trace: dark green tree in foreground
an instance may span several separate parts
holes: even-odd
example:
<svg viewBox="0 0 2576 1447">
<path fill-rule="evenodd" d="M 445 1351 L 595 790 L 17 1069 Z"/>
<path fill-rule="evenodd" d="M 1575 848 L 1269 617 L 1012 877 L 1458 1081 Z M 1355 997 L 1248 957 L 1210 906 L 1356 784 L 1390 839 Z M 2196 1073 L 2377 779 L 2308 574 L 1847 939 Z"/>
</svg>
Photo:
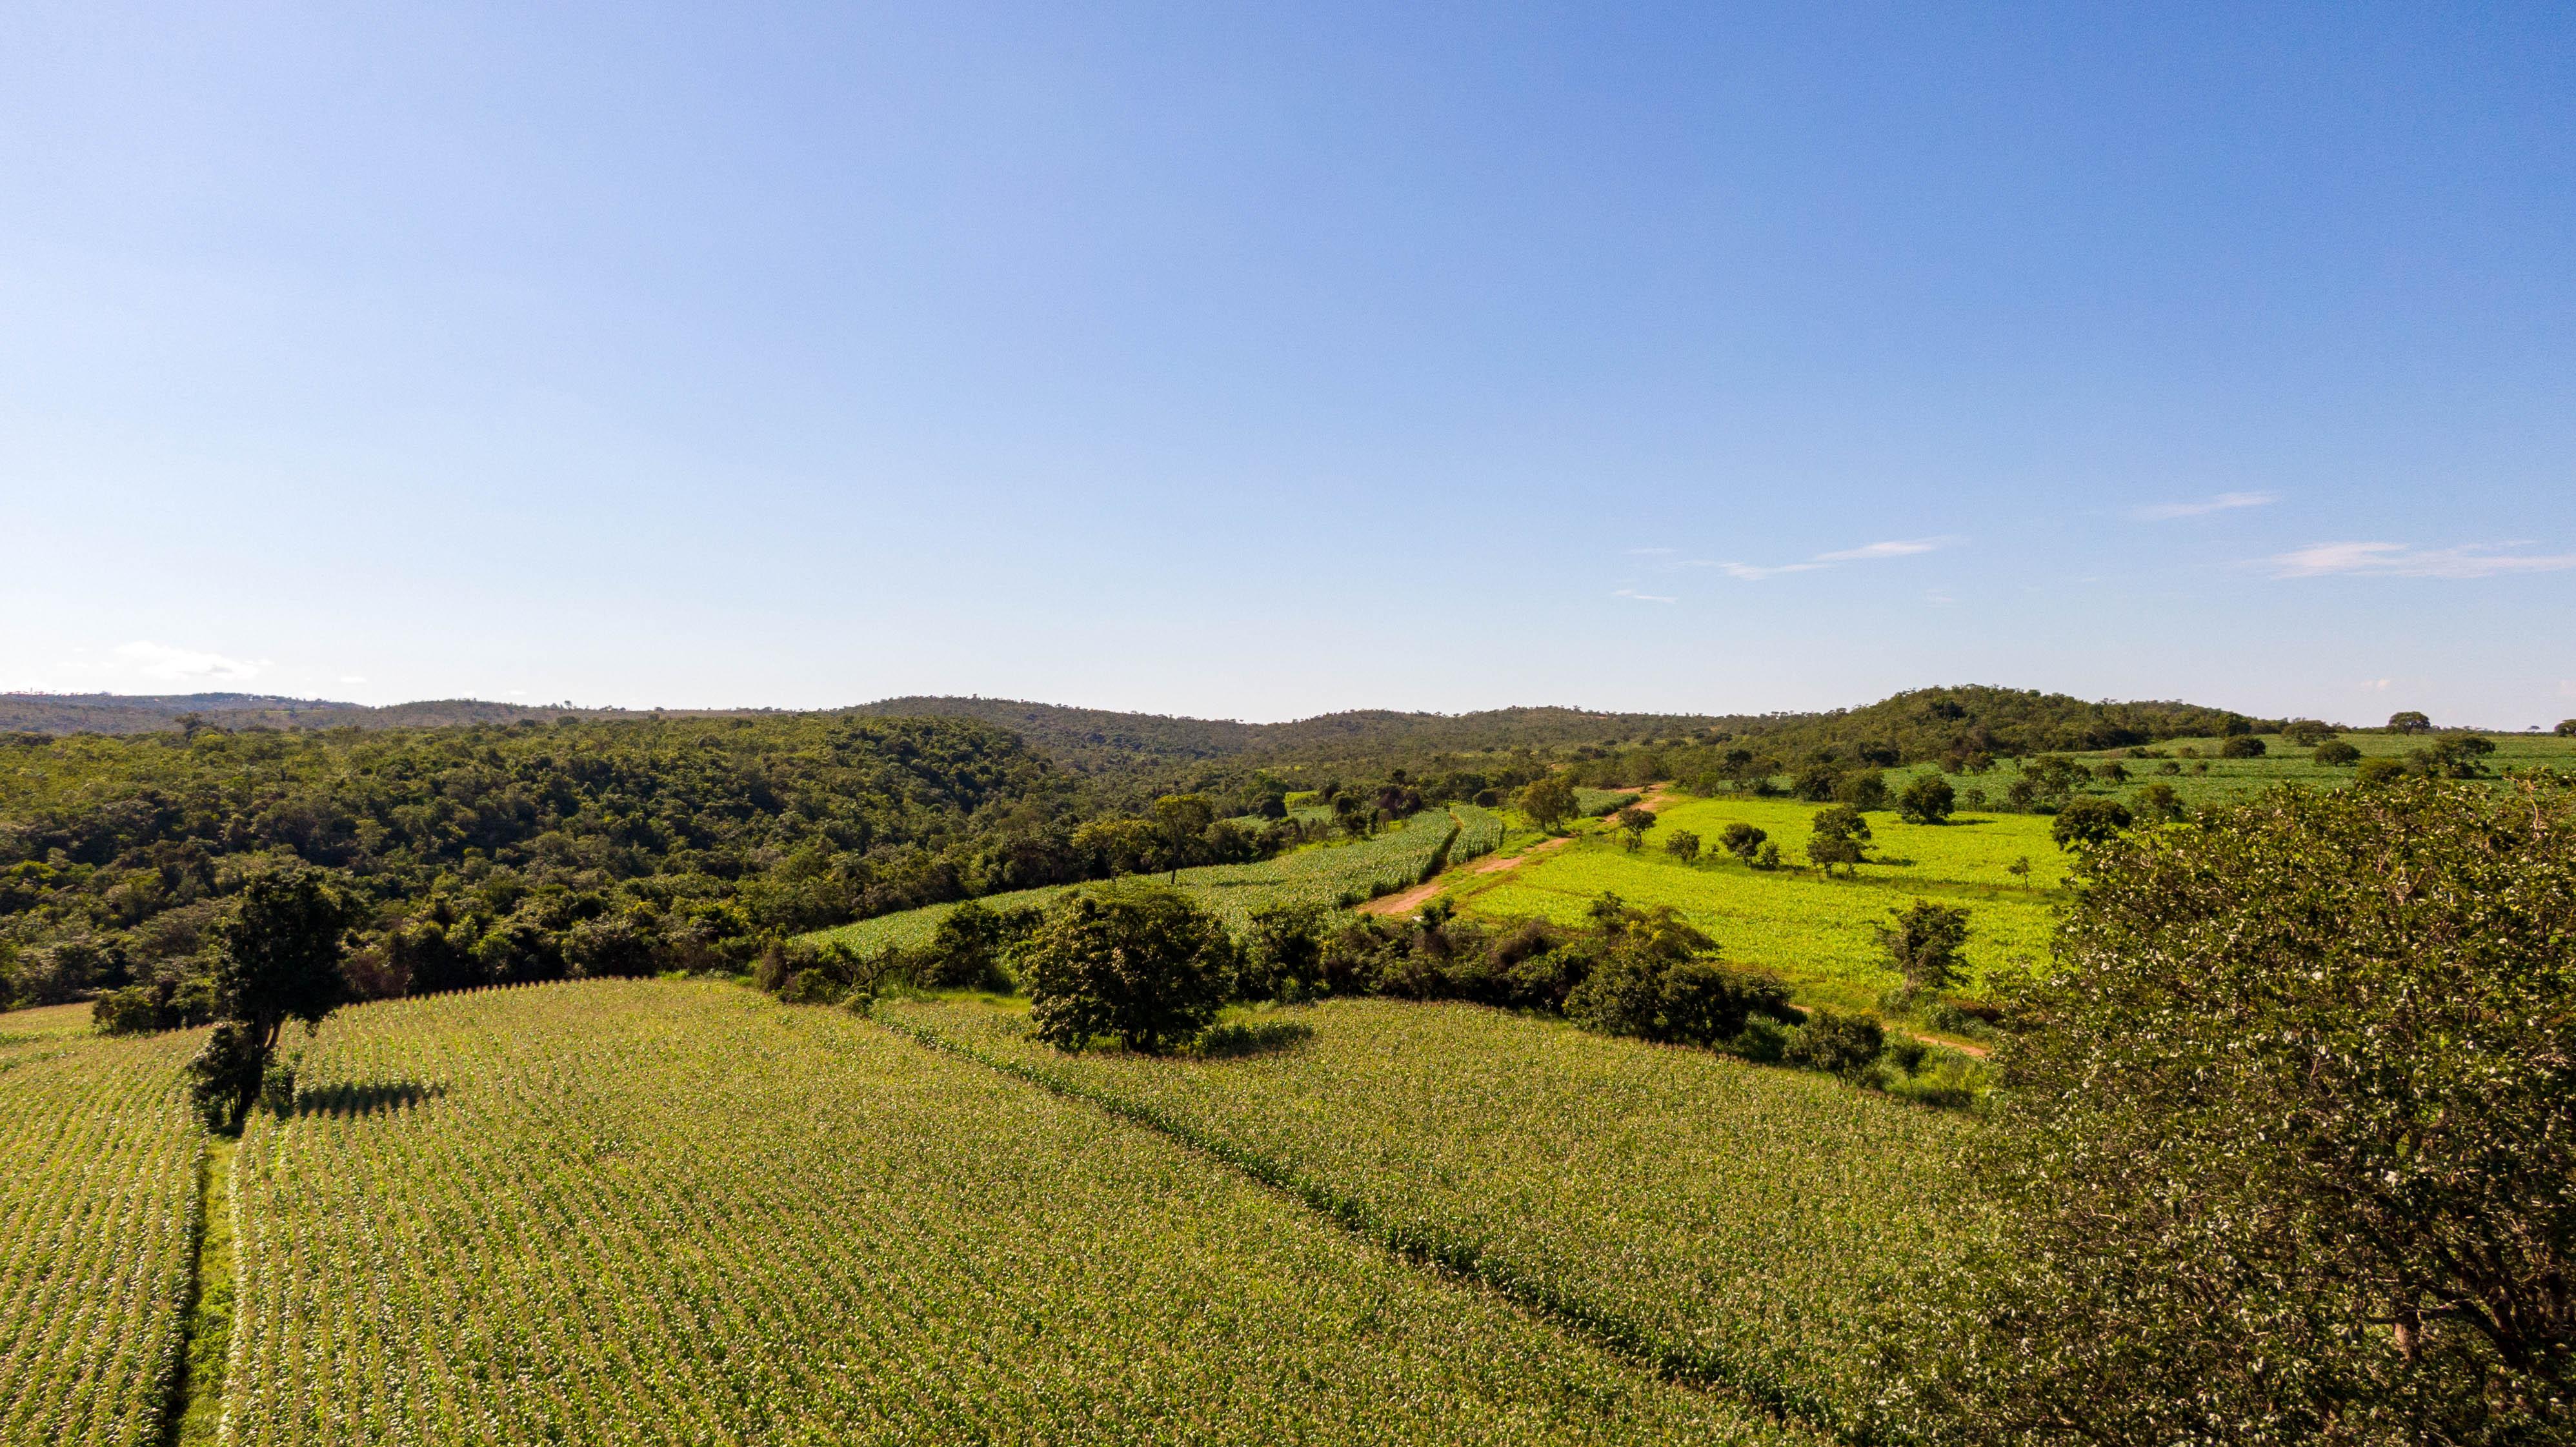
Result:
<svg viewBox="0 0 2576 1447">
<path fill-rule="evenodd" d="M 1233 947 L 1223 923 L 1181 894 L 1164 888 L 1128 888 L 1069 896 L 1054 906 L 1020 949 L 1035 1037 L 1064 1049 L 1076 1049 L 1094 1037 L 1112 1037 L 1131 1050 L 1154 1052 L 1193 1038 L 1213 1018 L 1234 971 Z"/>
<path fill-rule="evenodd" d="M 313 870 L 291 870 L 254 878 L 243 890 L 237 908 L 221 928 L 214 976 L 217 1022 L 207 1042 L 188 1067 L 192 1098 L 211 1128 L 236 1131 L 269 1078 L 279 1038 L 288 1021 L 302 1021 L 309 1031 L 348 999 L 348 986 L 340 968 L 346 932 L 354 922 L 352 907 Z"/>
<path fill-rule="evenodd" d="M 2178 827 L 2126 837 L 2096 856 L 2057 938 L 2055 968 L 2017 991 L 1994 1124 L 1968 1177 L 1989 1191 L 2000 1244 L 1949 1275 L 1941 1306 L 1896 1330 L 1900 1413 L 1933 1440 L 1986 1444 L 2561 1444 L 2576 1440 L 2576 921 L 2576 787 L 2534 781 L 2506 790 L 2418 778 L 2367 791 L 2276 791 Z"/>
<path fill-rule="evenodd" d="M 1731 822 L 1721 834 L 1720 843 L 1726 851 L 1748 865 L 1753 864 L 1760 849 L 1767 839 L 1767 832 L 1756 826 L 1741 822 Z"/>
</svg>

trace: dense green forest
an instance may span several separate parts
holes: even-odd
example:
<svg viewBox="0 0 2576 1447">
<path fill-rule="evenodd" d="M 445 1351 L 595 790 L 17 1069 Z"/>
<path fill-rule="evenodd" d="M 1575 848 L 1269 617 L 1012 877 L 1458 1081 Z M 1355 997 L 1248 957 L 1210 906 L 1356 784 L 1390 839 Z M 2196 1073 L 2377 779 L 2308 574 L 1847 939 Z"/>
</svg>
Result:
<svg viewBox="0 0 2576 1447">
<path fill-rule="evenodd" d="M 140 984 L 176 1017 L 211 922 L 249 876 L 294 861 L 336 870 L 372 913 L 356 968 L 369 992 L 389 993 L 575 975 L 743 966 L 782 937 L 901 909 L 1157 866 L 1255 859 L 1305 836 L 1269 829 L 1294 791 L 1357 800 L 1360 816 L 1395 817 L 1447 801 L 1494 803 L 1525 782 L 1570 764 L 1574 783 L 1611 786 L 1674 778 L 1704 791 L 1815 775 L 1820 798 L 1859 772 L 1934 759 L 1975 769 L 1988 759 L 2242 732 L 2277 724 L 2181 703 L 2095 703 L 2033 691 L 1932 688 L 1830 715 L 1627 715 L 1538 707 L 1453 716 L 1364 711 L 1270 725 L 1124 714 L 1002 700 L 915 697 L 832 713 L 617 713 L 457 702 L 379 710 L 242 695 L 105 700 L 43 696 L 56 711 L 135 730 L 22 731 L 0 736 L 0 993 L 21 1004 Z M 1181 839 L 1154 805 L 1177 794 L 1203 800 Z M 475 719 L 482 710 L 518 712 L 515 720 L 392 726 L 394 716 Z M 272 719 L 309 713 L 336 726 L 277 728 Z"/>
</svg>

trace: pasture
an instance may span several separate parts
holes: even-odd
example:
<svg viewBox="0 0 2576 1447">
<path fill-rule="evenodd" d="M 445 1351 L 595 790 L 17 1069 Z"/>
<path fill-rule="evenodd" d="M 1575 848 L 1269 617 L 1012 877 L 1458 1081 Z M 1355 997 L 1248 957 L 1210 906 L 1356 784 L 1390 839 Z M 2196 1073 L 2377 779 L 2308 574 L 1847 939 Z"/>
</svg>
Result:
<svg viewBox="0 0 2576 1447">
<path fill-rule="evenodd" d="M 782 1006 L 730 985 L 599 981 L 458 994 L 362 1006 L 333 1017 L 306 1053 L 295 1112 L 253 1124 L 239 1151 L 238 1297 L 225 1440 L 264 1447 L 327 1443 L 1301 1442 L 1572 1443 L 1788 1441 L 1793 1434 L 1727 1398 L 1674 1386 L 1474 1288 L 1424 1272 L 1165 1137 L 840 1011 Z"/>
<path fill-rule="evenodd" d="M 2069 862 L 2049 837 L 2050 818 L 2017 814 L 1962 816 L 1942 825 L 1911 825 L 1881 811 L 1870 813 L 1871 857 L 1852 878 L 1825 878 L 1805 867 L 1804 847 L 1818 804 L 1722 796 L 1668 804 L 1638 850 L 1626 850 L 1608 833 L 1590 832 L 1504 872 L 1451 874 L 1445 891 L 1467 916 L 1492 921 L 1539 917 L 1570 924 L 1583 922 L 1591 902 L 1606 890 L 1641 908 L 1669 904 L 1715 939 L 1730 959 L 1781 974 L 1805 1001 L 1863 1009 L 1898 981 L 1877 941 L 1876 929 L 1914 898 L 1968 907 L 1972 926 L 1965 952 L 1973 990 L 1991 970 L 2046 958 L 2052 892 L 2063 882 Z M 1784 868 L 1760 871 L 1723 854 L 1684 864 L 1661 847 L 1673 830 L 1696 832 L 1712 849 L 1728 824 L 1740 822 L 1763 829 L 1782 850 Z M 2026 883 L 2009 868 L 2025 858 L 2031 867 Z"/>
</svg>

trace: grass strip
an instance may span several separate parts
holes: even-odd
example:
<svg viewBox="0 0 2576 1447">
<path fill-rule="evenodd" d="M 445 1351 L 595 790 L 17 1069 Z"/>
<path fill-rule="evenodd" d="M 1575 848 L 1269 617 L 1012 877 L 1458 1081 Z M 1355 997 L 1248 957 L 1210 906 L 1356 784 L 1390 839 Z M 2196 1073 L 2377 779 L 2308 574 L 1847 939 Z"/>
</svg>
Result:
<svg viewBox="0 0 2576 1447">
<path fill-rule="evenodd" d="M 237 1137 L 213 1135 L 199 1166 L 198 1207 L 192 1230 L 192 1266 L 189 1296 L 183 1322 L 179 1370 L 175 1373 L 164 1438 L 171 1447 L 201 1447 L 218 1442 L 234 1306 L 234 1269 L 233 1164 L 239 1145 Z"/>
<path fill-rule="evenodd" d="M 1160 1133 L 1295 1200 L 1330 1221 L 1408 1261 L 1472 1282 L 1674 1384 L 1731 1395 L 1781 1420 L 1860 1447 L 1875 1447 L 1876 1435 L 1844 1423 L 1818 1398 L 1709 1354 L 1683 1350 L 1655 1340 L 1627 1320 L 1588 1305 L 1527 1276 L 1465 1236 L 1436 1227 L 1391 1222 L 1365 1202 L 1300 1173 L 1279 1160 L 1147 1104 L 1022 1063 L 998 1057 L 926 1027 L 880 1019 L 887 1028 L 933 1050 L 953 1054 Z"/>
</svg>

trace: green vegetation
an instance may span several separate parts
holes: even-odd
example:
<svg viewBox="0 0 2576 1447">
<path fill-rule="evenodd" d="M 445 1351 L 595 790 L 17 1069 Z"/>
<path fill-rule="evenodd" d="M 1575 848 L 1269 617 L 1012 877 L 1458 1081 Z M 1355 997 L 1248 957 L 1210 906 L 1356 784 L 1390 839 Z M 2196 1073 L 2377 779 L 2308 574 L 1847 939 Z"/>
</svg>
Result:
<svg viewBox="0 0 2576 1447">
<path fill-rule="evenodd" d="M 1312 1031 L 1287 1049 L 1209 1063 L 1112 1053 L 1063 1054 L 1029 1039 L 1021 1015 L 969 1002 L 880 1004 L 884 1017 L 1149 1118 L 1266 1169 L 1292 1191 L 1415 1253 L 1474 1274 L 1676 1373 L 1724 1384 L 1815 1424 L 1855 1424 L 1870 1415 L 1873 1301 L 1955 1258 L 1982 1230 L 1948 1164 L 1969 1127 L 1963 1119 L 1855 1091 L 1827 1076 L 1749 1066 L 1707 1053 L 1653 1047 L 1477 1007 L 1339 1000 L 1251 1017 L 1298 1020 Z"/>
<path fill-rule="evenodd" d="M 181 1325 L 187 1303 L 204 1137 L 195 1124 L 182 1083 L 182 1067 L 197 1042 L 183 1034 L 136 1040 L 91 1037 L 69 1011 L 0 1013 L 0 1266 L 0 1442 L 140 1447 L 162 1441 L 167 1400 L 181 1368 Z"/>
<path fill-rule="evenodd" d="M 1395 828 L 1363 840 L 1312 845 L 1257 863 L 1184 868 L 1173 877 L 1173 886 L 1241 933 L 1260 910 L 1294 906 L 1342 907 L 1416 884 L 1448 865 L 1490 851 L 1503 837 L 1502 821 L 1491 812 L 1470 804 L 1421 811 Z M 939 905 L 867 920 L 811 936 L 815 943 L 837 943 L 863 955 L 924 945 L 953 906 Z M 1059 886 L 987 896 L 979 903 L 996 911 L 1044 906 L 1066 891 Z"/>
<path fill-rule="evenodd" d="M 333 1016 L 306 1055 L 294 1113 L 256 1116 L 240 1150 L 241 1270 L 227 1436 L 246 1447 L 400 1439 L 447 1443 L 981 1441 L 1003 1443 L 1234 1441 L 1599 1444 L 1781 1440 L 1780 1430 L 1724 1399 L 1669 1386 L 1489 1295 L 1411 1268 L 1197 1152 L 837 1010 L 794 1010 L 726 985 L 596 981 L 371 1004 Z"/>
<path fill-rule="evenodd" d="M 1904 1334 L 1922 1427 L 1963 1443 L 2562 1443 L 2576 1427 L 2576 1305 L 2566 1287 L 2575 1242 L 2576 1000 L 2576 789 L 2561 780 L 2508 789 L 2421 780 L 2333 794 L 2276 790 L 2182 829 L 2137 833 L 2095 854 L 2090 883 L 2071 903 L 2055 972 L 2027 983 L 2018 1003 L 2030 1024 L 2006 1049 L 1997 1130 L 1979 1138 L 1971 1177 L 1993 1202 L 2003 1235 L 1949 1285 L 1948 1302 Z"/>
<path fill-rule="evenodd" d="M 1578 924 L 1605 890 L 1638 907 L 1669 906 L 1718 942 L 1729 960 L 1775 973 L 1793 985 L 1799 999 L 1847 1009 L 1865 1009 L 1902 983 L 1878 937 L 1890 913 L 1922 899 L 1970 910 L 1969 936 L 1958 952 L 1968 990 L 1981 993 L 1990 974 L 2045 960 L 2052 899 L 2071 863 L 2049 839 L 2050 819 L 2036 815 L 1958 816 L 1944 825 L 1913 825 L 1884 814 L 1871 816 L 1870 850 L 1852 879 L 1825 879 L 1808 869 L 1803 846 L 1782 856 L 1782 868 L 1758 869 L 1726 854 L 1687 864 L 1654 846 L 1665 831 L 1680 829 L 1723 840 L 1736 825 L 1765 833 L 1746 847 L 1809 837 L 1816 806 L 1771 800 L 1720 798 L 1681 802 L 1663 809 L 1644 849 L 1631 853 L 1594 834 L 1502 873 L 1454 877 L 1447 891 L 1465 917 L 1503 923 L 1526 917 Z M 2010 871 L 2024 857 L 2033 871 L 2026 879 Z"/>
</svg>

